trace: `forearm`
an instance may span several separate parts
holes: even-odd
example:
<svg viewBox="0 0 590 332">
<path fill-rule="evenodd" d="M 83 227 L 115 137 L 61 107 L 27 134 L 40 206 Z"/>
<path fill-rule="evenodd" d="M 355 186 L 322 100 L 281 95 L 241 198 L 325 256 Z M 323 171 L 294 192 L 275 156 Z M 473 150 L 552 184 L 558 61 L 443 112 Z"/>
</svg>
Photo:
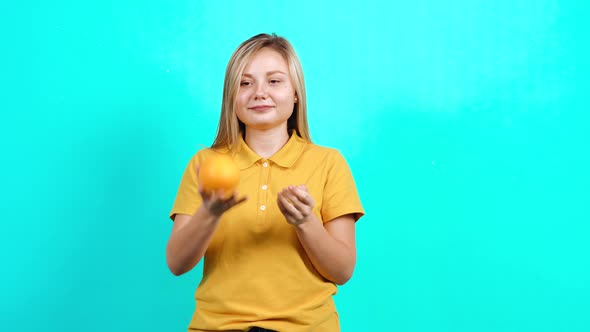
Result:
<svg viewBox="0 0 590 332">
<path fill-rule="evenodd" d="M 189 221 L 180 228 L 173 231 L 169 239 L 166 250 L 166 257 L 168 265 L 172 273 L 176 275 L 181 275 L 191 270 L 203 257 L 219 221 L 219 217 L 211 214 L 202 205 L 189 220 Z"/>
<path fill-rule="evenodd" d="M 310 220 L 294 227 L 300 242 L 315 268 L 325 278 L 337 284 L 341 285 L 347 282 L 351 278 L 356 262 L 356 248 L 349 246 L 332 236 L 326 229 L 320 220 L 313 216 Z"/>
</svg>

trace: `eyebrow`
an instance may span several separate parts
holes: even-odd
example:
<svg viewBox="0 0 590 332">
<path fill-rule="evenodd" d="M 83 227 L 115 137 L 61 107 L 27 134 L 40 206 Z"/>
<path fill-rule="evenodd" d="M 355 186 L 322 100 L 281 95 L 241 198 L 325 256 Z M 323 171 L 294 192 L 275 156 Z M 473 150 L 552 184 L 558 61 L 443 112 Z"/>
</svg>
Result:
<svg viewBox="0 0 590 332">
<path fill-rule="evenodd" d="M 287 75 L 286 73 L 279 70 L 273 70 L 275 71 L 270 71 L 265 74 L 268 76 L 275 74 L 280 74 Z M 252 77 L 252 75 L 247 73 L 243 73 L 243 75 L 241 76 Z"/>
</svg>

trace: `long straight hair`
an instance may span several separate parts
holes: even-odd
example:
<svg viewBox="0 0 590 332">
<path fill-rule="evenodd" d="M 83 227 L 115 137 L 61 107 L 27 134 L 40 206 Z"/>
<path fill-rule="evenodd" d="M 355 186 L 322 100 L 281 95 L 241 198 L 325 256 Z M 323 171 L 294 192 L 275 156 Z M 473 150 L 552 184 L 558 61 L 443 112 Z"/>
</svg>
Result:
<svg viewBox="0 0 590 332">
<path fill-rule="evenodd" d="M 242 75 L 246 66 L 253 55 L 263 48 L 269 48 L 281 54 L 289 66 L 289 72 L 297 98 L 293 112 L 287 123 L 289 133 L 294 129 L 301 138 L 311 142 L 307 118 L 306 96 L 304 78 L 302 68 L 298 57 L 289 41 L 274 34 L 259 34 L 250 38 L 244 42 L 235 50 L 228 63 L 225 74 L 221 112 L 216 137 L 211 148 L 227 148 L 233 151 L 237 146 L 240 138 L 245 132 L 245 125 L 237 117 L 236 113 L 238 92 Z"/>
</svg>

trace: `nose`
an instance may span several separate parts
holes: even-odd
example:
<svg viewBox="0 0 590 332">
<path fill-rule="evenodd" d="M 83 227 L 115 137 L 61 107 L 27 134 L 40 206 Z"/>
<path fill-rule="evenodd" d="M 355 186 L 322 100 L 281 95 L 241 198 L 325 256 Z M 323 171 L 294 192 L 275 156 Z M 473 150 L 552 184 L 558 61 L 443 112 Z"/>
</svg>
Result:
<svg viewBox="0 0 590 332">
<path fill-rule="evenodd" d="M 256 88 L 255 95 L 256 98 L 263 98 L 263 99 L 267 97 L 267 93 L 266 86 L 263 84 L 258 84 Z"/>
</svg>

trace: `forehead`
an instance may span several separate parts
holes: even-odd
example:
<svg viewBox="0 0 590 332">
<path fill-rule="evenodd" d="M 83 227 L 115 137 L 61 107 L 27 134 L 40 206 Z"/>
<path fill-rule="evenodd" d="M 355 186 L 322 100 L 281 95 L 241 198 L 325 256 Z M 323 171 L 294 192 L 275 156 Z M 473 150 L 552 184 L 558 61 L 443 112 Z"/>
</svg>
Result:
<svg viewBox="0 0 590 332">
<path fill-rule="evenodd" d="M 244 70 L 244 74 L 261 73 L 265 73 L 273 71 L 281 71 L 288 74 L 288 64 L 285 58 L 278 52 L 270 48 L 265 47 L 253 54 L 250 58 Z"/>
</svg>

